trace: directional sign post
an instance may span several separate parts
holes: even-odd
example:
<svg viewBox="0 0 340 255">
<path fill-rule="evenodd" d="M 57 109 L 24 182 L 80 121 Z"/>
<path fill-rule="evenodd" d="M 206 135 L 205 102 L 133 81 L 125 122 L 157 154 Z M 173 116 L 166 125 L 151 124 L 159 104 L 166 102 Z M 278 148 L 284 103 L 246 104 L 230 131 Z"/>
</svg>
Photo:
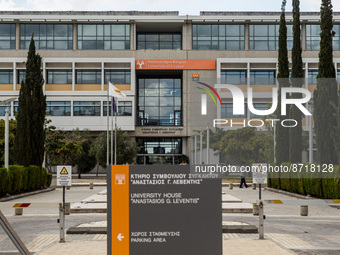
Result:
<svg viewBox="0 0 340 255">
<path fill-rule="evenodd" d="M 72 166 L 57 166 L 57 186 L 62 186 L 63 188 L 63 204 L 61 209 L 60 207 L 60 242 L 65 242 L 65 227 L 64 229 L 65 221 L 65 186 L 71 186 L 72 184 Z"/>
<path fill-rule="evenodd" d="M 164 166 L 154 165 L 143 166 L 113 165 L 108 172 L 108 255 L 170 255 L 207 254 L 222 255 L 222 236 L 221 179 L 210 175 L 194 174 L 189 165 L 179 166 Z"/>
</svg>

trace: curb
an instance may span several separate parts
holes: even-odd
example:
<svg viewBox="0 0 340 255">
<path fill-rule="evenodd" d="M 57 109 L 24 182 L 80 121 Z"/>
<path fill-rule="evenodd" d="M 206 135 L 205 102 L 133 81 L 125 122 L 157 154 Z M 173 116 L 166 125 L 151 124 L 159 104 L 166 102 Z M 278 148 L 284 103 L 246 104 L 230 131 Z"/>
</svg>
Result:
<svg viewBox="0 0 340 255">
<path fill-rule="evenodd" d="M 70 211 L 71 214 L 78 213 L 107 213 L 107 209 L 105 208 L 71 208 Z"/>
<path fill-rule="evenodd" d="M 66 232 L 66 234 L 107 234 L 107 227 L 70 227 Z"/>
<path fill-rule="evenodd" d="M 258 233 L 258 228 L 254 225 L 247 225 L 239 226 L 229 225 L 226 225 L 222 226 L 222 232 L 225 233 L 238 233 L 249 234 Z"/>
<path fill-rule="evenodd" d="M 48 187 L 50 188 L 39 190 L 33 191 L 20 194 L 7 197 L 3 198 L 0 198 L 0 202 L 4 202 L 16 199 L 25 197 L 38 194 L 48 192 L 55 190 L 55 188 L 54 188 Z"/>
<path fill-rule="evenodd" d="M 264 189 L 272 192 L 286 195 L 297 198 L 302 199 L 318 199 L 316 198 L 315 198 L 308 196 L 298 194 L 289 192 L 287 191 L 280 190 L 273 188 L 267 187 Z"/>
</svg>

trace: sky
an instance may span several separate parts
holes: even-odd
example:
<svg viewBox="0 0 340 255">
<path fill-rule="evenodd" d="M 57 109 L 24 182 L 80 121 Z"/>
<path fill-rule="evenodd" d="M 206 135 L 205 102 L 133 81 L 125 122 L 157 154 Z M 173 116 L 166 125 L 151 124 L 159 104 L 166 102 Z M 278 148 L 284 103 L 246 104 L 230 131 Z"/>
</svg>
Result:
<svg viewBox="0 0 340 255">
<path fill-rule="evenodd" d="M 49 0 L 0 0 L 0 11 L 16 10 L 21 11 L 27 11 L 31 10 L 38 11 L 132 11 L 179 11 L 181 15 L 199 15 L 199 11 L 280 11 L 282 0 L 218 0 L 160 0 L 101 0 L 57 0 L 53 1 Z M 320 11 L 321 0 L 301 0 L 300 5 L 301 11 Z M 340 0 L 333 0 L 333 11 L 340 11 Z M 286 10 L 291 11 L 291 0 L 288 0 Z"/>
</svg>

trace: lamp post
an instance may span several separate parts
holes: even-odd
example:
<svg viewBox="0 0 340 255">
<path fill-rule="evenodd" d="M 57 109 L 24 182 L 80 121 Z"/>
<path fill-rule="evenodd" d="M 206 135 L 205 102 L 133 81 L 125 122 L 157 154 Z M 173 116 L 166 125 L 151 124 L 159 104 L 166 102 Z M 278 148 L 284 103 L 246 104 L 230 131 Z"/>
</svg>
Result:
<svg viewBox="0 0 340 255">
<path fill-rule="evenodd" d="M 4 105 L 5 107 L 5 168 L 8 169 L 9 163 L 9 111 L 9 105 L 5 105 L 9 103 L 10 103 L 18 98 L 11 98 L 0 102 L 0 105 Z"/>
</svg>

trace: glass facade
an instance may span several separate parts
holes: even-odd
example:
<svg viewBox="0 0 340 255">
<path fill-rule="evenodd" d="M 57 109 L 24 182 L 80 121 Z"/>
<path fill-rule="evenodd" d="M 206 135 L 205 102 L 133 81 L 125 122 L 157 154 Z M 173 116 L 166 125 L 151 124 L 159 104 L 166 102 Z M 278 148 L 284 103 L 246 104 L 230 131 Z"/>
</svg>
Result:
<svg viewBox="0 0 340 255">
<path fill-rule="evenodd" d="M 307 24 L 306 27 L 306 46 L 307 50 L 319 50 L 320 48 L 320 37 L 321 29 L 319 24 Z M 340 25 L 338 24 L 334 24 L 333 26 L 333 30 L 335 34 L 333 38 L 333 50 L 340 50 Z"/>
<path fill-rule="evenodd" d="M 62 69 L 49 69 L 51 70 L 47 70 L 47 84 L 72 84 L 72 70 Z"/>
<path fill-rule="evenodd" d="M 233 112 L 233 104 L 231 103 L 223 103 L 221 107 L 221 118 L 246 118 L 247 116 L 247 104 L 244 104 L 244 114 L 242 115 L 234 115 Z"/>
<path fill-rule="evenodd" d="M 311 85 L 315 85 L 317 84 L 317 80 L 318 70 L 308 70 L 308 84 Z"/>
<path fill-rule="evenodd" d="M 253 85 L 275 85 L 275 70 L 251 70 L 250 73 L 250 84 Z"/>
<path fill-rule="evenodd" d="M 28 49 L 31 39 L 33 32 L 34 36 L 35 45 L 37 49 L 48 49 L 65 50 L 69 50 L 73 49 L 73 24 L 20 24 L 20 49 Z"/>
<path fill-rule="evenodd" d="M 181 50 L 182 46 L 181 48 L 182 41 L 181 39 L 182 37 L 180 33 L 139 33 L 137 36 L 137 50 Z"/>
<path fill-rule="evenodd" d="M 118 109 L 117 116 L 132 116 L 132 102 L 130 101 L 118 101 Z M 107 101 L 104 101 L 103 104 L 103 116 L 107 116 Z M 109 106 L 109 113 L 111 117 L 111 105 L 112 105 L 110 101 Z"/>
<path fill-rule="evenodd" d="M 218 50 L 244 50 L 245 46 L 245 32 L 244 25 L 219 25 L 193 24 L 193 50 L 211 50 L 213 49 Z"/>
<path fill-rule="evenodd" d="M 15 39 L 16 34 L 15 27 L 17 26 L 14 24 L 0 24 L 0 49 L 15 49 L 16 47 L 16 37 Z"/>
<path fill-rule="evenodd" d="M 2 105 L 0 107 L 0 116 L 5 116 L 5 114 L 6 106 L 10 106 L 8 108 L 8 113 L 10 117 L 11 115 L 11 103 L 6 103 L 8 104 Z"/>
<path fill-rule="evenodd" d="M 141 147 L 139 154 L 182 154 L 182 138 L 151 138 L 147 137 L 149 138 L 136 138 L 137 145 Z"/>
<path fill-rule="evenodd" d="M 26 69 L 21 69 L 17 70 L 17 84 L 21 84 L 22 81 L 25 81 L 25 77 Z M 41 72 L 43 76 L 43 69 L 41 69 Z"/>
<path fill-rule="evenodd" d="M 253 24 L 249 25 L 249 49 L 252 50 L 278 50 L 279 30 L 279 25 L 277 24 L 270 24 L 264 25 L 266 24 L 252 25 Z M 293 44 L 293 40 L 292 25 L 287 25 L 287 47 L 288 49 L 292 49 Z"/>
<path fill-rule="evenodd" d="M 270 104 L 269 106 L 268 103 L 253 103 L 254 108 L 258 110 L 266 110 L 270 108 Z M 261 118 L 265 116 L 266 115 L 256 115 L 251 112 L 250 113 L 250 118 Z"/>
<path fill-rule="evenodd" d="M 245 70 L 222 70 L 221 73 L 221 82 L 222 84 L 241 85 L 246 85 L 247 83 L 246 79 L 247 73 L 247 71 Z"/>
<path fill-rule="evenodd" d="M 94 50 L 98 49 L 107 50 L 126 50 L 130 49 L 130 24 L 78 24 L 78 49 L 83 50 Z"/>
<path fill-rule="evenodd" d="M 74 101 L 73 104 L 73 108 L 74 116 L 100 116 L 101 112 L 101 102 L 99 101 Z"/>
<path fill-rule="evenodd" d="M 105 79 L 107 79 L 108 78 L 111 83 L 116 84 L 131 84 L 131 71 L 129 70 L 112 70 L 108 69 L 106 70 L 105 71 Z"/>
<path fill-rule="evenodd" d="M 46 104 L 47 104 L 46 111 L 46 115 L 53 116 L 71 116 L 71 101 L 47 101 Z"/>
<path fill-rule="evenodd" d="M 80 69 L 76 70 L 76 84 L 101 84 L 101 70 L 92 69 Z"/>
<path fill-rule="evenodd" d="M 146 125 L 155 126 L 182 126 L 182 87 L 180 78 L 138 78 L 138 92 L 137 121 L 137 125 L 142 126 Z"/>
<path fill-rule="evenodd" d="M 0 84 L 13 84 L 13 70 L 0 70 Z"/>
</svg>

